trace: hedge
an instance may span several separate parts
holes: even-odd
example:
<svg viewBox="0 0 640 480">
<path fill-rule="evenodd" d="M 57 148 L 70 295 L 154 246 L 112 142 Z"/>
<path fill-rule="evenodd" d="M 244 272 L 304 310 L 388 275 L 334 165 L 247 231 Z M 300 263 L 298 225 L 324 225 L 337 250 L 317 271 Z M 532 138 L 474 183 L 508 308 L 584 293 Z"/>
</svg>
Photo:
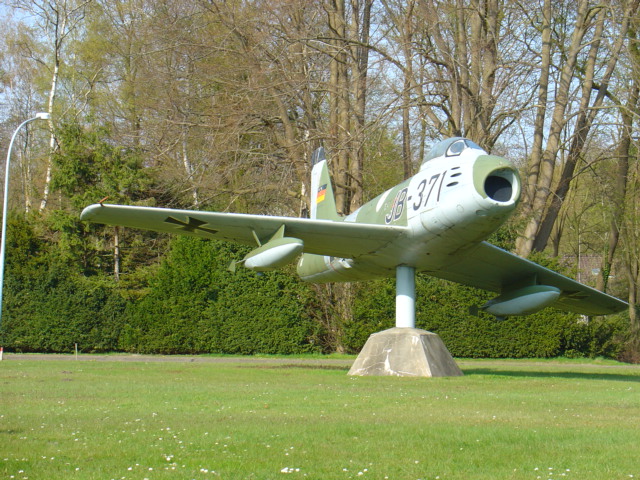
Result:
<svg viewBox="0 0 640 480">
<path fill-rule="evenodd" d="M 228 243 L 185 237 L 171 239 L 171 248 L 158 267 L 139 270 L 129 281 L 117 282 L 105 275 L 90 275 L 72 262 L 56 253 L 55 245 L 44 241 L 27 221 L 13 220 L 8 254 L 3 322 L 0 328 L 0 341 L 7 350 L 30 352 L 71 352 L 77 342 L 82 351 L 95 352 L 115 351 L 172 354 L 218 353 L 235 354 L 295 354 L 309 352 L 325 352 L 330 348 L 326 328 L 319 318 L 320 302 L 312 287 L 298 280 L 292 269 L 260 275 L 242 268 L 231 274 L 226 268 L 231 259 L 241 259 L 248 250 Z M 455 357 L 515 358 L 569 356 L 617 356 L 628 329 L 628 319 L 623 315 L 594 319 L 586 323 L 578 316 L 547 309 L 534 315 L 498 321 L 485 313 L 475 317 L 469 313 L 470 307 L 483 304 L 492 294 L 418 274 L 417 283 L 417 327 L 438 333 Z M 394 326 L 395 288 L 393 279 L 354 284 L 350 315 L 340 319 L 338 342 L 349 352 L 359 352 L 370 334 Z"/>
</svg>

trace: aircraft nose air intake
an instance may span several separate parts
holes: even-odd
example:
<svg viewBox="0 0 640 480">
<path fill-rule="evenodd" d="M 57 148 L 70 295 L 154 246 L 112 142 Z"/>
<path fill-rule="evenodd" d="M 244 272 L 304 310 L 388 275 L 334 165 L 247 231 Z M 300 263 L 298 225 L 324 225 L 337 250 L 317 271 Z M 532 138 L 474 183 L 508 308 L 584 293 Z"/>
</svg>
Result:
<svg viewBox="0 0 640 480">
<path fill-rule="evenodd" d="M 473 172 L 474 185 L 476 190 L 483 198 L 491 200 L 500 204 L 514 204 L 518 201 L 520 194 L 520 181 L 516 170 L 511 163 L 504 158 L 492 155 L 481 155 L 476 161 L 474 165 Z"/>
<path fill-rule="evenodd" d="M 490 174 L 485 180 L 484 185 L 484 189 L 489 198 L 499 202 L 506 202 L 511 199 L 513 191 L 513 184 L 506 178 L 500 175 Z"/>
</svg>

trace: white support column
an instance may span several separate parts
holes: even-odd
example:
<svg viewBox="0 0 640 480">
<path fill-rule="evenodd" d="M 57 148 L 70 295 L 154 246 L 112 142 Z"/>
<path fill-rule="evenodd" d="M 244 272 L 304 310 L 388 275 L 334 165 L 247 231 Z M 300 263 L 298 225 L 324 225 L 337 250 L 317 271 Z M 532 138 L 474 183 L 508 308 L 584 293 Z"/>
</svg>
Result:
<svg viewBox="0 0 640 480">
<path fill-rule="evenodd" d="M 407 266 L 398 266 L 396 269 L 396 328 L 415 328 L 415 268 Z"/>
</svg>

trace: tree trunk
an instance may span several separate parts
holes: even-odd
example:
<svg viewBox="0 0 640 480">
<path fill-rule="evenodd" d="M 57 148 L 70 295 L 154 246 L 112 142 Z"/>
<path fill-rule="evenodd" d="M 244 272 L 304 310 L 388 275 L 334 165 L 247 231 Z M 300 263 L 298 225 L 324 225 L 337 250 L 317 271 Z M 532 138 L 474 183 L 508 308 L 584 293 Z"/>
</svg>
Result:
<svg viewBox="0 0 640 480">
<path fill-rule="evenodd" d="M 194 176 L 195 170 L 192 163 L 189 158 L 188 145 L 187 141 L 188 133 L 188 127 L 184 126 L 183 125 L 182 129 L 182 161 L 188 183 L 191 187 L 191 194 L 193 202 L 193 207 L 196 208 L 199 206 L 200 202 L 198 189 L 196 185 Z"/>
<path fill-rule="evenodd" d="M 350 166 L 350 172 L 352 193 L 349 210 L 354 211 L 363 204 L 363 173 L 365 157 L 364 142 L 365 144 L 367 85 L 367 75 L 369 60 L 369 50 L 368 46 L 373 0 L 364 0 L 362 4 L 357 0 L 352 0 L 352 13 L 350 38 L 356 40 L 351 43 L 352 61 L 353 61 L 352 78 L 354 106 L 353 135 L 351 141 L 353 154 Z"/>
<path fill-rule="evenodd" d="M 343 215 L 349 213 L 350 194 L 349 181 L 349 157 L 347 147 L 349 131 L 348 71 L 347 62 L 346 21 L 345 0 L 331 0 L 329 11 L 329 24 L 331 35 L 332 56 L 330 70 L 331 74 L 329 87 L 330 103 L 330 133 L 333 145 L 332 152 L 332 162 L 335 185 L 335 196 L 337 212 Z"/>
<path fill-rule="evenodd" d="M 527 180 L 523 190 L 524 196 L 522 215 L 526 217 L 530 215 L 537 184 L 543 149 L 543 144 L 548 93 L 551 58 L 551 23 L 552 13 L 551 0 L 544 0 L 542 15 L 542 33 L 541 37 L 542 41 L 542 46 L 540 60 L 540 74 L 538 80 L 538 92 L 536 110 L 536 117 L 534 123 L 534 132 L 530 158 L 528 163 L 526 176 Z"/>
<path fill-rule="evenodd" d="M 597 281 L 596 287 L 603 292 L 607 291 L 609 275 L 611 271 L 621 235 L 621 230 L 624 224 L 623 219 L 626 213 L 626 201 L 632 153 L 632 136 L 634 132 L 634 119 L 638 112 L 638 102 L 640 95 L 640 80 L 638 76 L 638 70 L 640 66 L 640 53 L 637 43 L 638 20 L 635 16 L 628 31 L 630 43 L 629 49 L 632 64 L 633 82 L 626 104 L 619 106 L 622 123 L 620 135 L 620 142 L 616 151 L 616 173 L 612 200 L 613 204 L 608 241 Z M 630 310 L 636 311 L 633 305 Z"/>
<path fill-rule="evenodd" d="M 120 279 L 120 267 L 121 261 L 120 240 L 120 234 L 119 236 L 120 231 L 117 225 L 114 229 L 114 279 L 117 283 Z"/>
<path fill-rule="evenodd" d="M 627 274 L 629 286 L 629 296 L 628 294 L 629 312 L 631 330 L 636 336 L 640 333 L 638 319 L 637 304 L 638 300 L 637 296 L 639 277 L 640 275 L 638 262 L 635 258 L 627 261 Z"/>
<path fill-rule="evenodd" d="M 56 49 L 55 56 L 55 61 L 50 88 L 47 113 L 49 113 L 49 118 L 48 123 L 50 132 L 49 151 L 46 167 L 45 181 L 43 189 L 43 194 L 39 210 L 40 212 L 44 211 L 47 205 L 50 193 L 50 185 L 52 178 L 52 163 L 53 155 L 56 145 L 56 140 L 53 125 L 53 110 L 55 98 L 56 96 L 60 64 L 59 53 Z"/>
<path fill-rule="evenodd" d="M 596 62 L 605 25 L 605 9 L 601 9 L 598 15 L 594 37 L 592 41 L 583 80 L 582 98 L 574 135 L 567 160 L 562 170 L 560 178 L 551 197 L 551 202 L 541 222 L 532 247 L 534 251 L 544 251 L 575 173 L 576 167 L 583 154 L 586 142 L 597 112 L 602 106 L 613 74 L 626 39 L 630 17 L 637 9 L 637 2 L 633 2 L 636 6 L 635 10 L 625 10 L 620 33 L 610 55 L 606 70 L 600 83 L 597 96 L 590 107 L 589 103 L 594 83 L 594 74 L 596 66 Z M 627 7 L 632 7 L 631 2 Z"/>
<path fill-rule="evenodd" d="M 29 130 L 25 128 L 25 139 L 23 147 L 19 152 L 19 156 L 21 169 L 21 179 L 23 187 L 24 197 L 23 201 L 26 214 L 30 213 L 32 208 L 32 187 L 33 183 L 32 172 L 32 166 L 30 160 L 31 156 L 28 151 L 29 139 Z"/>
<path fill-rule="evenodd" d="M 517 238 L 516 249 L 518 254 L 526 257 L 531 253 L 551 192 L 551 185 L 553 180 L 557 156 L 561 145 L 561 135 L 568 121 L 565 115 L 569 99 L 569 95 L 574 75 L 578 55 L 583 46 L 582 41 L 589 27 L 589 21 L 590 17 L 588 0 L 580 0 L 570 46 L 568 50 L 563 66 L 559 85 L 557 87 L 556 100 L 548 136 L 547 145 L 541 158 L 538 172 L 534 179 L 531 175 L 528 179 L 536 185 L 529 207 L 524 210 L 531 213 L 522 237 Z"/>
</svg>

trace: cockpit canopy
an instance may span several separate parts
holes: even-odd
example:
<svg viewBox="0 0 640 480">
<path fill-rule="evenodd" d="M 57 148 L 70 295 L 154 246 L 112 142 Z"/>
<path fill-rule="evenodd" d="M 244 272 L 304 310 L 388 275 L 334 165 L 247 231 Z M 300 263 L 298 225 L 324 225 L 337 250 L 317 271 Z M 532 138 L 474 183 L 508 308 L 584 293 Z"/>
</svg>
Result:
<svg viewBox="0 0 640 480">
<path fill-rule="evenodd" d="M 445 157 L 459 157 L 465 150 L 470 149 L 478 150 L 481 152 L 486 153 L 482 148 L 472 141 L 461 137 L 454 137 L 442 141 L 433 146 L 429 152 L 425 157 L 421 165 L 421 170 L 427 162 L 436 158 Z"/>
</svg>

